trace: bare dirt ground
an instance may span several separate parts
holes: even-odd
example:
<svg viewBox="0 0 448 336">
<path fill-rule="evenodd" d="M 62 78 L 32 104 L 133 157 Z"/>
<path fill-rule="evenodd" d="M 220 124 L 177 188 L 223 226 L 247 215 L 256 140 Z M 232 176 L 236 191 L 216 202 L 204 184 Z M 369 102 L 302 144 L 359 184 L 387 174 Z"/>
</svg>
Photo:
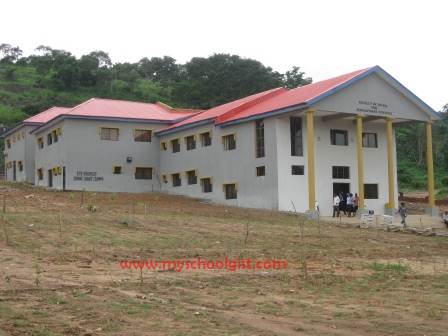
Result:
<svg viewBox="0 0 448 336">
<path fill-rule="evenodd" d="M 427 237 L 376 230 L 363 230 L 332 224 L 308 222 L 290 214 L 215 206 L 191 199 L 159 194 L 120 194 L 56 192 L 2 183 L 0 193 L 7 195 L 5 221 L 1 221 L 0 240 L 0 335 L 447 335 L 448 326 L 448 239 L 443 237 Z M 194 259 L 198 257 L 211 260 L 237 257 L 257 259 L 279 258 L 288 260 L 287 270 L 240 270 L 235 272 L 208 270 L 183 272 L 121 269 L 119 261 L 133 259 Z"/>
</svg>

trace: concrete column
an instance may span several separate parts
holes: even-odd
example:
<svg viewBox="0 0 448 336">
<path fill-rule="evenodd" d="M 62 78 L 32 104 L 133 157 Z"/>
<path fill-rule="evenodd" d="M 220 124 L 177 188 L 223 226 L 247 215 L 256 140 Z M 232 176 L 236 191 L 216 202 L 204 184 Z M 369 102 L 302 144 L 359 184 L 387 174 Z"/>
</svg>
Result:
<svg viewBox="0 0 448 336">
<path fill-rule="evenodd" d="M 357 156 L 358 178 L 358 184 L 359 200 L 358 205 L 360 212 L 365 208 L 364 195 L 364 156 L 362 140 L 363 136 L 363 116 L 359 115 L 356 118 L 356 138 Z"/>
<path fill-rule="evenodd" d="M 393 135 L 392 118 L 386 118 L 387 142 L 387 156 L 388 178 L 388 203 L 386 206 L 386 213 L 392 214 L 395 208 L 395 177 L 394 166 L 393 143 Z"/>
<path fill-rule="evenodd" d="M 315 188 L 315 160 L 314 137 L 314 110 L 308 110 L 306 113 L 307 135 L 307 152 L 308 170 L 307 168 L 308 176 L 308 185 L 309 211 L 314 214 L 315 210 L 315 203 L 316 199 Z"/>
</svg>

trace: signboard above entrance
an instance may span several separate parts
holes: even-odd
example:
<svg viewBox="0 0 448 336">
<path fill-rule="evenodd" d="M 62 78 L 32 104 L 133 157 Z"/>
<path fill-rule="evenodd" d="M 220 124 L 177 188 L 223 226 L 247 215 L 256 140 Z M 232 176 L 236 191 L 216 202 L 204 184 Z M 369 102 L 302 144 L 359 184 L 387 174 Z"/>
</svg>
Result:
<svg viewBox="0 0 448 336">
<path fill-rule="evenodd" d="M 358 102 L 358 106 L 356 109 L 357 112 L 364 113 L 373 114 L 377 115 L 392 116 L 392 112 L 388 110 L 388 105 L 386 104 L 368 100 L 359 100 Z"/>
</svg>

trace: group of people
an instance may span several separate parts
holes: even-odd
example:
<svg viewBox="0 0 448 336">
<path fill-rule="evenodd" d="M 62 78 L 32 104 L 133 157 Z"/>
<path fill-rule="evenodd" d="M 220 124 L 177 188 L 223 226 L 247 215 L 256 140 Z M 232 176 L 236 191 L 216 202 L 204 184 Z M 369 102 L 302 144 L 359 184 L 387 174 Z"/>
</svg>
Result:
<svg viewBox="0 0 448 336">
<path fill-rule="evenodd" d="M 334 194 L 333 203 L 333 217 L 340 217 L 343 212 L 347 217 L 351 217 L 355 216 L 358 210 L 359 200 L 358 194 L 346 193 L 341 192 L 338 194 Z"/>
</svg>

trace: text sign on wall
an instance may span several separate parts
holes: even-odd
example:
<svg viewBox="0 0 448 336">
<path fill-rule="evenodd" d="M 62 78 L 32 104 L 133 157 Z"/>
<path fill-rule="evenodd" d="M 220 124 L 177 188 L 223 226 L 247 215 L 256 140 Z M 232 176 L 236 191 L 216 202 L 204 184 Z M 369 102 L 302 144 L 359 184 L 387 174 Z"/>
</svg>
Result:
<svg viewBox="0 0 448 336">
<path fill-rule="evenodd" d="M 373 101 L 361 100 L 358 101 L 358 106 L 356 110 L 358 112 L 363 113 L 367 113 L 380 115 L 391 116 L 392 112 L 388 110 L 388 105 L 386 104 Z"/>
<path fill-rule="evenodd" d="M 74 181 L 94 182 L 104 181 L 103 180 L 105 179 L 101 176 L 97 176 L 97 172 L 79 171 L 77 171 L 77 174 L 73 178 Z"/>
</svg>

